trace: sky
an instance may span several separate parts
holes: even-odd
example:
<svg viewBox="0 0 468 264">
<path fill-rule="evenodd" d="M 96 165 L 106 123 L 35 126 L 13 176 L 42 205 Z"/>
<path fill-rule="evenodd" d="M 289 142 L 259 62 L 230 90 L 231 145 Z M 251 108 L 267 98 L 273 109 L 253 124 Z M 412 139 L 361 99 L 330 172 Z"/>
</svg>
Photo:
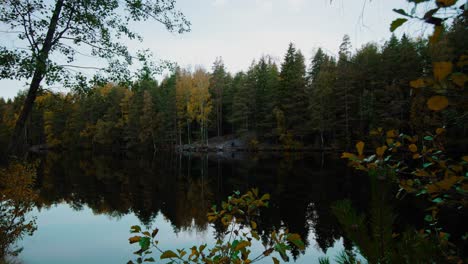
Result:
<svg viewBox="0 0 468 264">
<path fill-rule="evenodd" d="M 167 32 L 163 26 L 154 22 L 142 22 L 131 26 L 144 37 L 144 42 L 126 42 L 131 50 L 150 49 L 158 58 L 175 62 L 182 67 L 203 67 L 209 71 L 217 56 L 222 58 L 228 71 L 233 72 L 247 70 L 253 59 L 257 59 L 263 55 L 270 55 L 280 64 L 290 42 L 300 49 L 308 61 L 320 46 L 329 55 L 335 55 L 344 35 L 349 34 L 354 51 L 369 41 L 382 44 L 390 37 L 389 24 L 400 15 L 393 12 L 392 8 L 402 8 L 407 10 L 412 7 L 404 0 L 238 0 L 177 0 L 176 6 L 183 12 L 192 24 L 190 33 L 179 34 Z M 13 98 L 20 90 L 25 89 L 27 80 L 0 80 L 0 97 Z M 414 37 L 421 35 L 424 30 L 422 25 L 416 26 L 410 22 L 398 30 L 397 36 L 405 32 Z M 0 44 L 18 45 L 13 35 L 0 33 Z M 60 86 L 54 86 L 53 90 L 64 91 Z M 86 65 L 86 61 L 81 61 L 80 65 Z"/>
</svg>

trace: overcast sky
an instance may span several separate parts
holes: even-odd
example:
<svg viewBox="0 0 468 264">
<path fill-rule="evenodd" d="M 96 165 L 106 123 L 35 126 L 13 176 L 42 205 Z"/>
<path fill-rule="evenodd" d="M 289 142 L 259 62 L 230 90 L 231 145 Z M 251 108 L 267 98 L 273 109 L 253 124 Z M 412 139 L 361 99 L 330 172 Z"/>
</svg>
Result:
<svg viewBox="0 0 468 264">
<path fill-rule="evenodd" d="M 161 25 L 150 22 L 140 23 L 134 26 L 144 37 L 143 43 L 127 43 L 133 49 L 148 48 L 160 58 L 176 62 L 181 66 L 202 66 L 209 70 L 216 57 L 221 56 L 228 70 L 234 72 L 247 69 L 253 60 L 263 55 L 269 55 L 281 61 L 289 42 L 293 42 L 303 53 L 308 61 L 318 47 L 322 47 L 329 54 L 336 54 L 344 34 L 349 34 L 354 50 L 370 41 L 382 44 L 390 36 L 389 25 L 398 15 L 392 12 L 392 8 L 411 8 L 405 0 L 333 0 L 331 4 L 329 0 L 177 0 L 178 8 L 183 11 L 192 24 L 192 31 L 181 35 L 167 32 Z M 13 98 L 20 89 L 25 89 L 25 81 L 0 80 L 0 97 Z M 422 25 L 416 27 L 409 24 L 399 29 L 398 35 L 405 31 L 413 37 L 421 33 Z M 0 34 L 0 43 L 16 44 L 14 37 Z M 64 89 L 54 88 L 60 91 Z"/>
</svg>

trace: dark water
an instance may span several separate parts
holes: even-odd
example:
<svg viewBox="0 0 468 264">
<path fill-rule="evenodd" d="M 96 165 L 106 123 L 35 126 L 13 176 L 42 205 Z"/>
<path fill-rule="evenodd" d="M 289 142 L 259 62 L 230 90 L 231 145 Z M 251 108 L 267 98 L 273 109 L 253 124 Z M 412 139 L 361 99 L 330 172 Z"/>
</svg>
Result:
<svg viewBox="0 0 468 264">
<path fill-rule="evenodd" d="M 25 247 L 19 258 L 25 263 L 125 263 L 133 257 L 134 246 L 128 244 L 129 226 L 137 224 L 150 228 L 159 227 L 160 246 L 165 249 L 184 248 L 205 242 L 213 242 L 218 230 L 208 224 L 206 215 L 211 205 L 222 202 L 235 190 L 245 191 L 253 187 L 259 188 L 261 193 L 271 193 L 270 207 L 264 210 L 258 224 L 260 232 L 266 235 L 276 228 L 287 227 L 292 232 L 299 233 L 306 241 L 306 250 L 292 252 L 297 263 L 316 263 L 319 256 L 328 255 L 332 257 L 345 248 L 352 249 L 352 243 L 343 237 L 343 232 L 329 209 L 334 202 L 347 198 L 364 209 L 368 203 L 368 184 L 365 178 L 355 175 L 336 154 L 266 155 L 183 155 L 167 153 L 150 156 L 74 154 L 64 153 L 49 153 L 40 163 L 37 185 L 40 197 L 37 209 L 33 213 L 37 218 L 38 229 L 32 237 L 27 237 L 18 244 Z M 261 252 L 262 246 L 253 247 L 257 252 Z"/>
</svg>

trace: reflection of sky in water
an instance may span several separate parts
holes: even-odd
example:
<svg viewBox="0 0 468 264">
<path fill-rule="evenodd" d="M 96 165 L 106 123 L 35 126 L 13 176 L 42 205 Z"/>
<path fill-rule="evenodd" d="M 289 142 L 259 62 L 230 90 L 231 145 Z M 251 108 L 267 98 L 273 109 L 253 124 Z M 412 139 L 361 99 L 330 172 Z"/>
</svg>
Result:
<svg viewBox="0 0 468 264">
<path fill-rule="evenodd" d="M 76 211 L 66 204 L 60 204 L 49 209 L 43 209 L 39 212 L 33 212 L 37 217 L 37 223 L 38 229 L 32 237 L 26 237 L 19 245 L 25 247 L 19 258 L 24 264 L 85 263 L 89 264 L 98 263 L 125 263 L 134 258 L 132 252 L 136 251 L 137 247 L 128 243 L 130 225 L 141 224 L 135 214 L 130 214 L 116 218 L 105 215 L 96 215 L 87 207 L 80 211 Z M 206 231 L 198 232 L 192 230 L 182 231 L 176 234 L 173 228 L 160 213 L 154 220 L 153 226 L 160 228 L 158 235 L 162 249 L 188 248 L 193 245 L 198 245 L 204 242 L 213 243 L 211 235 L 215 232 L 210 227 Z M 296 263 L 318 263 L 318 257 L 325 255 L 314 242 L 314 235 L 312 231 L 309 236 L 310 244 L 305 254 L 300 257 Z M 343 248 L 343 243 L 340 239 L 326 253 L 332 260 Z M 258 244 L 251 256 L 259 254 L 262 250 L 262 246 Z M 271 259 L 267 258 L 261 263 L 271 263 Z"/>
</svg>

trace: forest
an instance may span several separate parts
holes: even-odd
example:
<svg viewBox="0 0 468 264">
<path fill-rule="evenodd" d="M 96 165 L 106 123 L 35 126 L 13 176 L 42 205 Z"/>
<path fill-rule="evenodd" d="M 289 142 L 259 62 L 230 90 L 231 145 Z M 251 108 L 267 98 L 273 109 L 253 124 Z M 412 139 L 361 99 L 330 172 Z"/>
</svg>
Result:
<svg viewBox="0 0 468 264">
<path fill-rule="evenodd" d="M 132 22 L 160 24 L 164 31 L 178 34 L 191 32 L 191 22 L 176 7 L 176 0 L 74 1 L 9 0 L 0 2 L 0 33 L 10 36 L 27 47 L 9 46 L 0 39 L 0 79 L 28 80 L 26 89 L 10 99 L 0 98 L 0 263 L 143 263 L 150 262 L 228 264 L 275 263 L 287 262 L 328 264 L 393 263 L 468 263 L 468 182 L 468 74 L 468 2 L 460 0 L 406 0 L 411 9 L 392 9 L 397 17 L 389 25 L 388 39 L 353 47 L 350 35 L 344 35 L 335 55 L 326 47 L 306 47 L 314 52 L 309 58 L 292 42 L 285 46 L 283 56 L 264 55 L 254 58 L 247 69 L 232 73 L 220 55 L 209 68 L 197 65 L 183 67 L 175 63 L 155 60 L 149 49 L 133 52 L 129 40 L 144 41 Z M 423 24 L 431 31 L 418 35 L 396 30 L 409 21 Z M 101 59 L 103 63 L 89 66 L 80 65 L 82 57 Z M 215 1 L 216 10 L 221 10 L 233 2 Z M 93 78 L 79 70 L 93 70 Z"/>
<path fill-rule="evenodd" d="M 139 150 L 153 150 L 191 143 L 208 144 L 210 138 L 219 137 L 243 138 L 251 149 L 274 147 L 286 150 L 315 149 L 348 149 L 372 130 L 397 128 L 406 133 L 417 134 L 443 126 L 449 126 L 447 137 L 453 150 L 462 150 L 468 147 L 467 137 L 466 90 L 448 93 L 452 107 L 441 116 L 436 115 L 426 107 L 425 99 L 431 91 L 425 88 L 412 87 L 411 81 L 432 74 L 433 61 L 455 59 L 466 53 L 467 33 L 467 20 L 459 19 L 445 32 L 438 43 L 430 45 L 427 38 L 413 39 L 404 34 L 400 39 L 394 35 L 382 45 L 368 43 L 355 50 L 351 46 L 349 36 L 344 35 L 337 57 L 319 47 L 312 58 L 306 58 L 291 42 L 281 62 L 266 55 L 253 61 L 247 70 L 235 73 L 228 73 L 221 57 L 214 62 L 210 71 L 197 66 L 193 69 L 176 68 L 160 82 L 143 72 L 137 81 L 127 84 L 113 82 L 100 84 L 88 89 L 74 89 L 68 92 L 56 92 L 44 89 L 38 96 L 31 115 L 26 122 L 25 135 L 27 146 L 45 145 L 49 148 L 67 148 Z M 11 100 L 0 99 L 0 130 L 1 146 L 8 145 L 18 113 L 25 98 L 25 93 L 21 93 Z"/>
</svg>

